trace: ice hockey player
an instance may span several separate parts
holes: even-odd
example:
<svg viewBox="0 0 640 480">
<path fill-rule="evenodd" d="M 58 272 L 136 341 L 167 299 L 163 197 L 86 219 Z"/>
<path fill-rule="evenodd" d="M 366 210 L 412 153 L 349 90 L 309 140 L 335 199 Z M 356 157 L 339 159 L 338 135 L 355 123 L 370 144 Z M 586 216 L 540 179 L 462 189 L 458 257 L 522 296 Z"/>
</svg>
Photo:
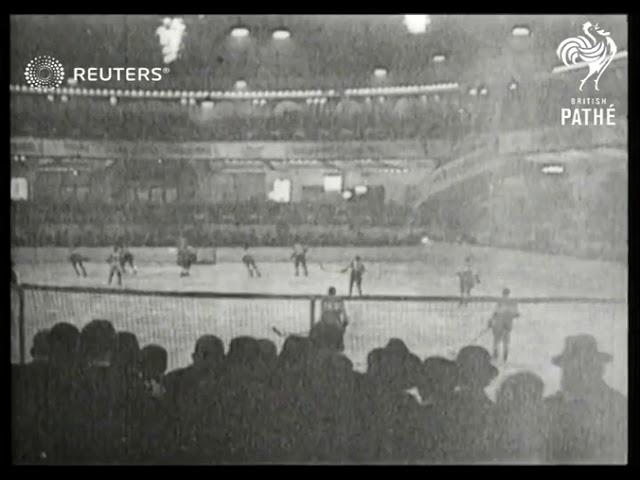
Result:
<svg viewBox="0 0 640 480">
<path fill-rule="evenodd" d="M 261 274 L 257 266 L 253 257 L 249 252 L 249 245 L 245 243 L 244 248 L 244 254 L 242 258 L 242 262 L 246 267 L 249 273 L 249 277 L 253 277 L 255 272 L 257 277 L 261 277 Z"/>
<path fill-rule="evenodd" d="M 330 287 L 328 291 L 328 295 L 321 300 L 321 314 L 320 321 L 315 324 L 311 330 L 310 335 L 310 339 L 317 348 L 322 348 L 342 352 L 344 349 L 344 335 L 349 322 L 346 312 L 343 299 L 336 295 L 336 288 Z"/>
<path fill-rule="evenodd" d="M 344 273 L 350 270 L 349 295 L 350 297 L 352 294 L 354 284 L 357 288 L 360 296 L 362 296 L 362 281 L 365 270 L 364 264 L 362 262 L 360 257 L 356 256 L 354 260 L 341 272 Z"/>
<path fill-rule="evenodd" d="M 303 246 L 298 242 L 294 244 L 292 253 L 291 258 L 294 262 L 295 272 L 295 276 L 299 276 L 299 267 L 302 266 L 303 272 L 305 277 L 308 276 L 308 272 L 306 262 L 306 256 L 308 248 Z"/>
<path fill-rule="evenodd" d="M 502 343 L 503 361 L 507 362 L 509 351 L 510 337 L 513 326 L 513 320 L 520 316 L 516 302 L 510 298 L 510 290 L 506 287 L 502 293 L 502 298 L 497 304 L 494 312 L 488 324 L 488 328 L 492 330 L 493 336 L 493 359 L 497 360 L 499 356 L 499 348 Z"/>
<path fill-rule="evenodd" d="M 465 260 L 465 265 L 457 274 L 459 278 L 460 288 L 460 305 L 466 305 L 471 294 L 471 291 L 475 285 L 480 283 L 480 277 L 473 269 L 471 263 L 471 258 L 469 255 Z"/>
</svg>

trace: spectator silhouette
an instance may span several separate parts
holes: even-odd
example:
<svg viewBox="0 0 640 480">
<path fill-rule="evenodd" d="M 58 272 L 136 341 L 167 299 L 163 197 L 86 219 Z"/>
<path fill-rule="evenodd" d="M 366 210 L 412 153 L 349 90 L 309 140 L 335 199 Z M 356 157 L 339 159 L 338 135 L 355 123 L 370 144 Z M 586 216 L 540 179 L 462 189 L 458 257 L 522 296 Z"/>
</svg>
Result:
<svg viewBox="0 0 640 480">
<path fill-rule="evenodd" d="M 403 341 L 394 338 L 390 340 L 384 348 L 372 350 L 368 356 L 367 383 L 363 397 L 364 407 L 361 411 L 363 415 L 360 420 L 367 433 L 363 434 L 364 439 L 363 454 L 370 459 L 377 461 L 399 461 L 406 462 L 415 446 L 415 432 L 409 432 L 410 425 L 415 418 L 410 415 L 417 407 L 415 399 L 408 394 L 407 390 L 417 385 L 421 364 L 420 359 L 409 351 Z"/>
<path fill-rule="evenodd" d="M 610 354 L 599 351 L 595 338 L 590 335 L 579 335 L 566 337 L 563 352 L 552 359 L 552 363 L 562 370 L 560 391 L 548 398 L 546 402 L 550 411 L 551 430 L 548 439 L 548 459 L 552 462 L 580 462 L 625 463 L 627 455 L 627 400 L 623 395 L 607 385 L 603 378 L 605 367 L 613 358 Z"/>
<path fill-rule="evenodd" d="M 419 376 L 417 384 L 420 400 L 420 408 L 412 407 L 411 423 L 408 427 L 413 433 L 412 441 L 413 445 L 412 456 L 418 460 L 440 463 L 446 461 L 448 452 L 450 451 L 453 438 L 451 434 L 456 425 L 456 419 L 452 417 L 451 405 L 455 400 L 455 389 L 458 383 L 458 368 L 455 362 L 443 357 L 428 357 L 422 365 L 422 370 Z"/>
<path fill-rule="evenodd" d="M 119 408 L 121 403 L 118 397 L 119 392 L 118 383 L 112 363 L 116 349 L 116 330 L 108 320 L 92 320 L 80 332 L 79 346 L 81 362 L 81 368 L 75 405 L 81 434 L 76 438 L 77 442 L 76 447 L 81 461 L 92 463 L 101 459 L 107 462 L 114 461 L 117 457 L 117 448 L 121 438 L 122 422 Z"/>
<path fill-rule="evenodd" d="M 80 332 L 77 327 L 68 323 L 60 322 L 53 326 L 48 335 L 49 345 L 49 360 L 54 366 L 63 369 L 72 369 L 78 360 L 78 354 L 80 338 Z"/>
<path fill-rule="evenodd" d="M 18 463 L 28 463 L 40 460 L 33 456 L 34 452 L 46 452 L 49 393 L 48 389 L 50 368 L 49 361 L 49 330 L 40 330 L 34 336 L 32 346 L 30 350 L 32 361 L 24 366 L 12 366 L 12 384 L 11 395 L 13 416 L 12 420 L 13 446 L 13 455 Z"/>
<path fill-rule="evenodd" d="M 541 378 L 530 372 L 515 373 L 504 380 L 497 391 L 496 400 L 496 406 L 493 412 L 491 431 L 493 436 L 490 443 L 495 447 L 495 459 L 499 461 L 518 461 L 530 463 L 539 463 L 545 460 L 545 438 L 547 433 L 548 419 L 543 399 L 544 384 Z"/>
<path fill-rule="evenodd" d="M 490 424 L 490 415 L 494 404 L 486 394 L 485 389 L 495 378 L 498 374 L 498 369 L 491 364 L 491 356 L 487 350 L 478 346 L 465 346 L 459 352 L 456 359 L 458 370 L 458 387 L 450 407 L 451 415 L 456 420 L 451 432 L 451 460 L 469 462 L 479 462 L 488 460 L 491 454 L 488 443 Z"/>
<path fill-rule="evenodd" d="M 220 408 L 217 412 L 212 412 L 209 416 L 208 429 L 210 435 L 213 429 L 218 430 L 218 436 L 212 440 L 214 445 L 222 444 L 220 435 L 225 435 L 225 456 L 227 461 L 236 462 L 255 461 L 259 446 L 257 429 L 261 416 L 265 414 L 265 379 L 259 375 L 257 368 L 260 357 L 260 348 L 258 342 L 254 337 L 242 336 L 231 340 L 226 360 L 225 372 L 219 385 L 220 397 L 219 404 Z M 218 413 L 217 420 L 212 417 L 214 413 Z"/>
<path fill-rule="evenodd" d="M 157 461 L 164 461 L 168 460 L 167 456 L 170 446 L 175 419 L 167 401 L 164 377 L 167 368 L 168 356 L 166 349 L 158 345 L 152 344 L 144 347 L 141 351 L 141 375 L 145 393 L 140 422 L 142 426 L 143 435 L 138 451 L 142 456 Z"/>
<path fill-rule="evenodd" d="M 140 421 L 144 407 L 143 401 L 144 393 L 144 386 L 141 378 L 140 367 L 140 347 L 136 335 L 130 332 L 117 332 L 115 350 L 113 358 L 113 373 L 115 381 L 119 390 L 116 398 L 119 402 L 118 410 L 122 412 L 123 420 L 121 435 L 122 458 L 131 459 L 139 445 L 141 430 Z"/>
<path fill-rule="evenodd" d="M 279 356 L 273 386 L 274 397 L 277 402 L 277 408 L 272 410 L 272 435 L 278 439 L 272 451 L 274 459 L 287 462 L 304 461 L 304 453 L 307 448 L 307 434 L 310 428 L 311 414 L 313 407 L 310 383 L 312 379 L 310 372 L 311 359 L 315 357 L 313 347 L 308 337 L 294 336 L 289 336 L 285 341 Z"/>
<path fill-rule="evenodd" d="M 177 441 L 186 448 L 193 443 L 194 430 L 200 420 L 203 410 L 209 407 L 209 402 L 216 392 L 224 361 L 224 345 L 221 339 L 213 335 L 203 335 L 197 339 L 192 356 L 192 365 L 172 371 L 165 376 L 165 384 L 167 389 L 168 405 L 177 417 L 178 421 Z"/>
<path fill-rule="evenodd" d="M 345 355 L 329 350 L 322 350 L 317 352 L 313 361 L 310 382 L 310 398 L 314 400 L 309 412 L 311 416 L 309 420 L 308 442 L 306 446 L 311 461 L 328 462 L 326 461 L 341 462 L 348 461 L 351 456 L 352 440 L 351 436 L 357 429 L 355 380 L 352 363 Z"/>
<path fill-rule="evenodd" d="M 270 339 L 260 339 L 257 341 L 259 350 L 258 361 L 258 365 L 263 374 L 269 376 L 274 372 L 278 360 L 277 347 Z"/>
<path fill-rule="evenodd" d="M 30 352 L 32 359 L 32 364 L 44 364 L 48 363 L 49 359 L 49 330 L 42 330 L 37 332 L 34 336 L 32 346 Z"/>
</svg>

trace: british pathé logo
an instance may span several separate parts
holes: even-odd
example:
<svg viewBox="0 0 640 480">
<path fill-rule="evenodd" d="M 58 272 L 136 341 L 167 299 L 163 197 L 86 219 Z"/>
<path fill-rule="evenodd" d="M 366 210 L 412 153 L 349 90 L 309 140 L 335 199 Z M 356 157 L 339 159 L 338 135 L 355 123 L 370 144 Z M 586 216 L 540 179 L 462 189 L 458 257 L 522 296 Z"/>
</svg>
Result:
<svg viewBox="0 0 640 480">
<path fill-rule="evenodd" d="M 581 63 L 585 63 L 588 67 L 588 74 L 580 81 L 579 90 L 582 91 L 584 85 L 587 80 L 597 74 L 594 80 L 595 91 L 599 91 L 598 83 L 602 75 L 610 63 L 617 52 L 617 47 L 610 35 L 610 32 L 606 31 L 597 24 L 593 25 L 592 23 L 587 21 L 581 26 L 585 36 L 570 37 L 561 42 L 556 52 L 561 61 L 568 67 Z"/>
<path fill-rule="evenodd" d="M 582 91 L 587 81 L 592 78 L 595 91 L 600 91 L 599 82 L 602 75 L 614 58 L 617 52 L 617 47 L 609 32 L 600 27 L 597 23 L 595 25 L 588 21 L 582 25 L 583 35 L 568 38 L 562 41 L 557 48 L 556 53 L 565 66 L 572 69 L 587 68 L 587 73 L 580 81 L 578 90 Z M 607 97 L 576 97 L 570 99 L 570 107 L 561 108 L 561 125 L 582 126 L 615 126 L 615 106 L 607 101 Z"/>
</svg>

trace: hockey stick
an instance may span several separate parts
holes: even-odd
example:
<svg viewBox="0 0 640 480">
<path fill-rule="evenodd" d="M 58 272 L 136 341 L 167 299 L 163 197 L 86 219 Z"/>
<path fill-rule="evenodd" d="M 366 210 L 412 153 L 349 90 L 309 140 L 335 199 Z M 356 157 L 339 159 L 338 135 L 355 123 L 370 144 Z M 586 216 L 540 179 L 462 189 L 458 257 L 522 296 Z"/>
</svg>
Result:
<svg viewBox="0 0 640 480">
<path fill-rule="evenodd" d="M 490 326 L 486 326 L 488 327 L 483 328 L 474 338 L 469 341 L 464 343 L 461 348 L 468 345 L 472 345 L 477 341 L 486 333 L 490 330 Z M 449 348 L 448 352 L 450 356 L 454 356 L 457 354 L 457 350 L 453 349 L 454 348 Z"/>
<path fill-rule="evenodd" d="M 308 335 L 308 332 L 299 333 L 295 333 L 287 332 L 281 330 L 274 326 L 272 326 L 271 329 L 278 337 L 282 338 L 286 338 L 290 336 L 301 336 L 303 337 Z"/>
</svg>

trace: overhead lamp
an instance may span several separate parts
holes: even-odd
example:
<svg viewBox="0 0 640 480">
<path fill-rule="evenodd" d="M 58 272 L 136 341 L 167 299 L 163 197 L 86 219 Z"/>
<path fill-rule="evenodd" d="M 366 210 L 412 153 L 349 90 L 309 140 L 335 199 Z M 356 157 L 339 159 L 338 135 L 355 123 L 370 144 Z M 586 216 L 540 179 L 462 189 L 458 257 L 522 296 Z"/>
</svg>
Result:
<svg viewBox="0 0 640 480">
<path fill-rule="evenodd" d="M 236 26 L 238 27 L 234 27 L 231 31 L 231 36 L 235 38 L 244 38 L 249 36 L 250 32 L 248 28 L 243 26 Z"/>
<path fill-rule="evenodd" d="M 292 36 L 291 35 L 290 31 L 284 28 L 279 28 L 274 31 L 272 35 L 273 39 L 280 40 L 284 40 L 288 39 Z"/>
<path fill-rule="evenodd" d="M 404 15 L 404 21 L 405 25 L 410 33 L 415 34 L 421 34 L 426 32 L 427 26 L 431 24 L 431 19 L 429 15 Z"/>
<path fill-rule="evenodd" d="M 512 30 L 512 35 L 518 37 L 530 36 L 531 32 L 531 30 L 526 26 L 515 26 Z"/>
<path fill-rule="evenodd" d="M 383 78 L 387 76 L 387 71 L 385 68 L 379 67 L 377 68 L 375 68 L 374 73 L 375 77 L 379 78 Z"/>
</svg>

